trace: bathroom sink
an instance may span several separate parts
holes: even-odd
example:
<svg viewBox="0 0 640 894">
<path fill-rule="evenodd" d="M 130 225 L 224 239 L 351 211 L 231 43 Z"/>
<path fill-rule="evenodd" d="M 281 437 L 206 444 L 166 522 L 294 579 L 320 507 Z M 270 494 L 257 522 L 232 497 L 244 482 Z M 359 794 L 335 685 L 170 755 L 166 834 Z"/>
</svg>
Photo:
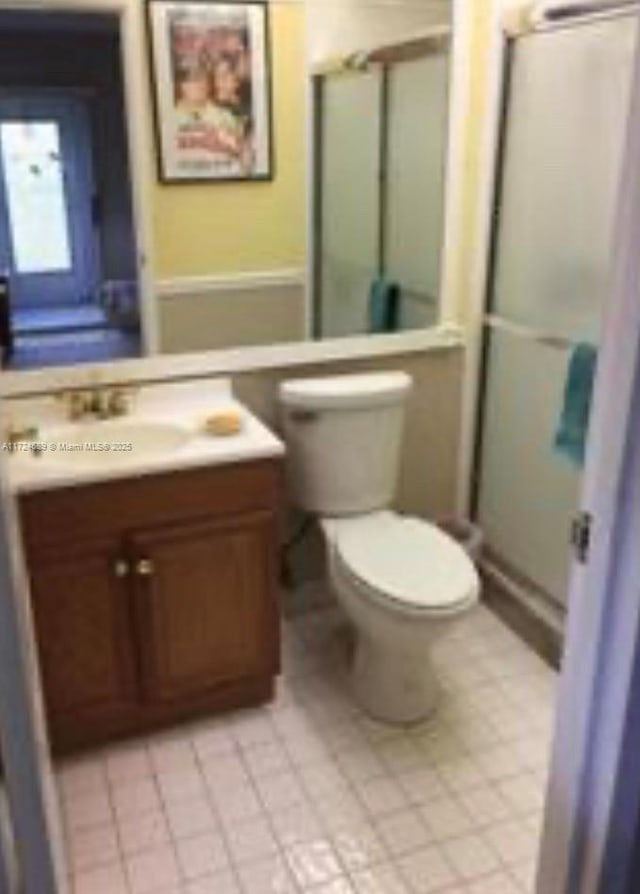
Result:
<svg viewBox="0 0 640 894">
<path fill-rule="evenodd" d="M 43 430 L 37 443 L 43 446 L 38 455 L 43 461 L 79 465 L 99 465 L 138 460 L 148 456 L 175 452 L 185 445 L 191 437 L 190 431 L 185 427 L 169 422 L 130 419 L 97 421 L 74 424 Z"/>
</svg>

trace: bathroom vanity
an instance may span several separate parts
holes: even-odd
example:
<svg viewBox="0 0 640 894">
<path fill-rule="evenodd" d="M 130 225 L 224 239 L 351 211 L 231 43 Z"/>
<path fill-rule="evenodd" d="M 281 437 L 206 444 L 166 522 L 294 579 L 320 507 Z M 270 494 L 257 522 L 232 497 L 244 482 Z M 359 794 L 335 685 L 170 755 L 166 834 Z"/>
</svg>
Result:
<svg viewBox="0 0 640 894">
<path fill-rule="evenodd" d="M 180 449 L 127 459 L 64 458 L 26 456 L 13 460 L 44 693 L 53 746 L 59 752 L 138 733 L 193 716 L 258 702 L 270 697 L 279 662 L 278 558 L 282 444 L 243 408 L 243 432 L 230 438 L 216 439 L 197 433 L 203 410 L 181 407 L 195 429 Z M 150 425 L 155 415 L 147 409 L 146 420 Z"/>
</svg>

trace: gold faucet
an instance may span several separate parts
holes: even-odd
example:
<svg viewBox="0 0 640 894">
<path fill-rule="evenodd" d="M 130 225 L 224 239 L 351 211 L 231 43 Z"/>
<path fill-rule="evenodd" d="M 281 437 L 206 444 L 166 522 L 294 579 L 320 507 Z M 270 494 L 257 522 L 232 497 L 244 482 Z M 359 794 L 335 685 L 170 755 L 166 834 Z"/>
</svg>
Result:
<svg viewBox="0 0 640 894">
<path fill-rule="evenodd" d="M 93 416 L 102 419 L 108 419 L 125 415 L 129 412 L 131 389 L 102 387 L 97 386 L 87 390 L 76 390 L 65 392 L 61 395 L 66 407 L 67 416 L 70 421 L 78 421 L 89 416 Z"/>
</svg>

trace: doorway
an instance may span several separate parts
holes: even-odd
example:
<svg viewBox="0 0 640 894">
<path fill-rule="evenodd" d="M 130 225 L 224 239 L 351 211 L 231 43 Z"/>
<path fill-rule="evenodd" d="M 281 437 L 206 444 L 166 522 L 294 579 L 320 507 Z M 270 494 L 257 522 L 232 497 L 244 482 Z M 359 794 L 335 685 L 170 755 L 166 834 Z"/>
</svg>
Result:
<svg viewBox="0 0 640 894">
<path fill-rule="evenodd" d="M 4 368 L 21 369 L 139 356 L 141 349 L 137 252 L 131 193 L 119 26 L 117 15 L 5 11 L 0 16 L 0 304 Z"/>
<path fill-rule="evenodd" d="M 18 95 L 0 98 L 0 262 L 11 278 L 13 313 L 24 327 L 40 325 L 47 320 L 52 327 L 58 325 L 56 314 L 61 310 L 65 319 L 82 318 L 82 307 L 89 304 L 99 282 L 97 221 L 92 212 L 95 192 L 90 139 L 90 116 L 88 103 L 78 96 L 60 94 L 55 97 Z"/>
</svg>

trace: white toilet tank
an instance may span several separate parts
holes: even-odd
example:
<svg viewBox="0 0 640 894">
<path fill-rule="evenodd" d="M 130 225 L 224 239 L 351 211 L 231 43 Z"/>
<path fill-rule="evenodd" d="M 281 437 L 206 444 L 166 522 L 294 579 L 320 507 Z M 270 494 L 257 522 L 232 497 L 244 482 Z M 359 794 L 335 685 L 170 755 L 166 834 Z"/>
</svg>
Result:
<svg viewBox="0 0 640 894">
<path fill-rule="evenodd" d="M 371 512 L 391 505 L 396 489 L 407 396 L 413 382 L 405 372 L 389 372 L 284 381 L 279 388 L 285 438 L 288 450 L 287 460 L 290 495 L 295 504 L 306 511 L 323 516 L 337 516 Z"/>
</svg>

